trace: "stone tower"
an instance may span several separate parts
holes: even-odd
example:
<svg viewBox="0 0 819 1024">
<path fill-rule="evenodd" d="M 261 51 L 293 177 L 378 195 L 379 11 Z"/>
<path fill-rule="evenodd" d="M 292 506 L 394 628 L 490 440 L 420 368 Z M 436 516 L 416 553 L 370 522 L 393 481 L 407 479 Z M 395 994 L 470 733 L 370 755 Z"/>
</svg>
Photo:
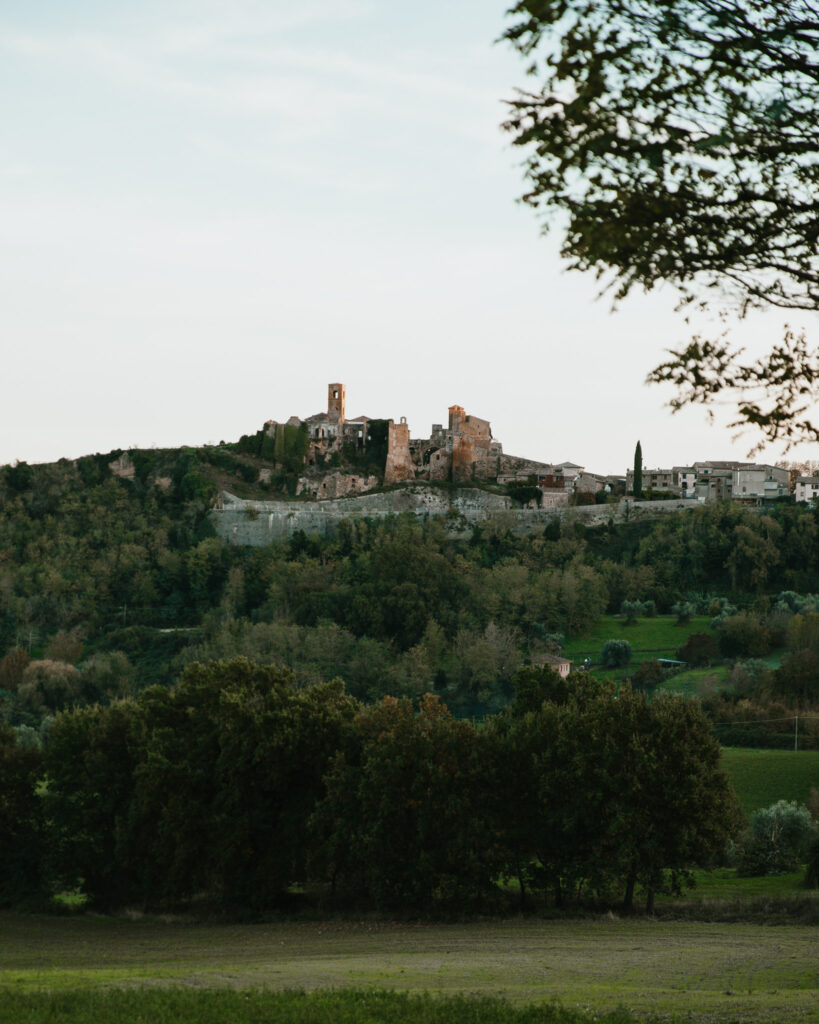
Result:
<svg viewBox="0 0 819 1024">
<path fill-rule="evenodd" d="M 345 386 L 340 383 L 330 383 L 328 386 L 328 418 L 333 421 L 343 424 L 345 420 Z"/>
<path fill-rule="evenodd" d="M 415 468 L 411 458 L 409 447 L 409 428 L 405 417 L 401 417 L 400 423 L 396 424 L 391 418 L 388 422 L 388 445 L 384 476 L 385 484 L 415 479 Z"/>
</svg>

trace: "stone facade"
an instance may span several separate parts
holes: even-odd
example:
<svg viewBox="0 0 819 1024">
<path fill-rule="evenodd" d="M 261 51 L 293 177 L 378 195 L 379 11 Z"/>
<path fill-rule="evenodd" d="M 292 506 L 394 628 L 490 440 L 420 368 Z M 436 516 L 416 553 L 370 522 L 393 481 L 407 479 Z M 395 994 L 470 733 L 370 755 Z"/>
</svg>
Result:
<svg viewBox="0 0 819 1024">
<path fill-rule="evenodd" d="M 564 488 L 547 488 L 541 487 L 541 508 L 549 509 L 568 506 L 569 498 L 569 492 Z"/>
<path fill-rule="evenodd" d="M 497 457 L 500 453 L 499 446 L 493 450 L 490 422 L 474 416 L 469 416 L 461 406 L 454 405 L 449 408 L 449 424 L 446 439 L 447 448 L 451 452 L 450 469 L 450 478 L 457 482 L 477 478 L 488 478 L 497 477 L 498 469 Z"/>
<path fill-rule="evenodd" d="M 388 484 L 418 480 L 466 482 L 475 479 L 495 479 L 504 466 L 502 445 L 492 438 L 490 421 L 466 413 L 463 407 L 454 405 L 450 407 L 447 427 L 434 423 L 428 438 L 411 438 L 406 418 L 387 421 L 387 449 L 384 468 L 384 482 Z M 288 425 L 306 425 L 309 447 L 306 462 L 307 466 L 318 466 L 325 457 L 349 447 L 356 451 L 367 451 L 373 417 L 361 416 L 351 420 L 346 417 L 346 388 L 341 382 L 328 384 L 328 411 L 312 415 L 303 420 L 291 416 Z M 271 420 L 266 425 L 271 432 L 277 424 Z M 534 471 L 543 464 L 531 463 Z"/>
<path fill-rule="evenodd" d="M 389 484 L 407 481 L 415 479 L 416 471 L 410 454 L 409 441 L 409 429 L 406 420 L 403 416 L 399 423 L 395 424 L 393 420 L 389 420 L 388 427 L 387 453 L 384 474 L 384 483 Z"/>
<path fill-rule="evenodd" d="M 314 414 L 302 420 L 294 416 L 287 421 L 286 426 L 303 426 L 308 434 L 304 474 L 299 481 L 297 496 L 310 495 L 319 499 L 330 499 L 372 490 L 371 477 L 354 474 L 348 467 L 335 474 L 328 466 L 366 465 L 368 473 L 382 472 L 384 485 L 429 481 L 465 484 L 479 480 L 538 484 L 544 495 L 542 507 L 563 506 L 582 479 L 588 490 L 608 486 L 603 478 L 592 478 L 581 466 L 568 462 L 555 465 L 504 454 L 502 444 L 493 438 L 490 421 L 467 413 L 464 407 L 456 404 L 449 406 L 447 424 L 433 424 L 428 437 L 412 438 L 405 416 L 396 421 L 361 416 L 351 419 L 346 415 L 346 388 L 341 382 L 328 383 L 327 411 Z M 274 436 L 277 424 L 271 419 L 266 428 Z"/>
<path fill-rule="evenodd" d="M 296 490 L 296 496 L 309 495 L 319 500 L 334 499 L 367 492 L 374 490 L 380 485 L 379 477 L 372 475 L 363 475 L 336 471 L 324 474 L 319 477 L 303 477 L 299 478 Z"/>
<path fill-rule="evenodd" d="M 218 535 L 230 544 L 260 546 L 287 539 L 299 529 L 309 534 L 333 535 L 344 518 L 380 519 L 408 512 L 421 519 L 444 515 L 448 531 L 452 536 L 467 535 L 474 525 L 497 522 L 517 536 L 541 531 L 554 520 L 583 523 L 589 526 L 656 518 L 685 509 L 699 507 L 698 501 L 681 499 L 642 503 L 624 500 L 614 505 L 528 509 L 512 508 L 511 498 L 472 488 L 442 489 L 420 484 L 409 484 L 399 490 L 324 501 L 244 501 L 224 491 L 211 515 L 211 520 Z"/>
<path fill-rule="evenodd" d="M 328 418 L 332 421 L 342 424 L 345 422 L 346 392 L 345 384 L 337 383 L 332 383 L 328 385 Z"/>
<path fill-rule="evenodd" d="M 676 468 L 664 469 L 654 469 L 642 468 L 642 491 L 654 490 L 669 492 L 676 494 L 681 493 L 681 488 L 679 474 Z M 626 489 L 629 494 L 633 494 L 634 486 L 634 470 L 628 468 L 626 478 Z"/>
</svg>

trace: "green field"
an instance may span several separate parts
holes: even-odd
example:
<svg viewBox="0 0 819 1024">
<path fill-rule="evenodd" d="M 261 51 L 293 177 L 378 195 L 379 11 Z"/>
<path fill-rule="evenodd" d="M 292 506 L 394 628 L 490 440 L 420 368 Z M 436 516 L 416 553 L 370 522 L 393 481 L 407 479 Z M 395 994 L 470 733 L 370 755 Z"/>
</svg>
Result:
<svg viewBox="0 0 819 1024">
<path fill-rule="evenodd" d="M 224 989 L 201 991 L 177 988 L 142 989 L 127 991 L 86 990 L 54 995 L 48 993 L 7 995 L 0 1009 L 0 1024 L 87 1024 L 92 1021 L 109 1024 L 272 1024 L 427 1024 L 594 1024 L 630 1024 L 637 1019 L 621 1010 L 603 1017 L 580 1011 L 567 1011 L 554 1004 L 518 1008 L 497 997 L 464 995 L 448 997 L 410 994 L 380 990 L 348 990 L 306 993 Z"/>
<path fill-rule="evenodd" d="M 622 919 L 610 914 L 592 920 L 570 921 L 517 920 L 451 924 L 339 921 L 238 925 L 216 925 L 91 917 L 64 918 L 24 917 L 0 914 L 0 1007 L 7 1007 L 2 1021 L 159 1020 L 274 1020 L 278 1016 L 161 1016 L 155 1011 L 125 1018 L 108 1013 L 68 1011 L 95 991 L 123 990 L 123 1001 L 134 987 L 154 993 L 159 985 L 201 990 L 248 990 L 248 1004 L 257 1000 L 250 990 L 388 989 L 417 994 L 500 996 L 519 1007 L 557 1002 L 568 1008 L 601 1013 L 621 1005 L 639 1016 L 675 1014 L 689 1021 L 819 1021 L 819 935 L 815 928 L 789 925 L 780 927 Z M 21 997 L 31 993 L 32 1006 L 42 1005 L 45 990 L 53 992 L 51 1016 L 23 1016 Z M 368 1021 L 415 1019 L 397 1014 L 346 1019 Z M 299 1021 L 319 1021 L 331 1018 L 306 1014 Z M 484 1019 L 478 1011 L 466 1019 L 477 1024 Z"/>
<path fill-rule="evenodd" d="M 694 872 L 695 886 L 690 895 L 703 900 L 743 900 L 763 898 L 774 899 L 786 898 L 806 891 L 802 887 L 803 871 L 776 875 L 753 877 L 739 877 L 734 868 L 719 868 L 711 871 L 698 870 Z M 674 897 L 667 897 L 671 902 Z"/>
<path fill-rule="evenodd" d="M 671 676 L 661 684 L 661 689 L 687 696 L 693 696 L 700 695 L 710 690 L 717 690 L 724 687 L 730 671 L 729 667 L 725 665 L 717 665 L 711 667 L 697 668 L 680 672 Z"/>
<path fill-rule="evenodd" d="M 676 652 L 693 633 L 710 633 L 710 616 L 697 616 L 684 625 L 678 625 L 675 617 L 669 615 L 640 619 L 632 625 L 627 625 L 621 616 L 607 615 L 601 618 L 590 631 L 566 641 L 564 648 L 565 657 L 571 658 L 577 668 L 587 656 L 591 660 L 593 674 L 621 681 L 631 676 L 635 667 L 644 661 L 656 658 L 676 659 Z M 683 670 L 672 675 L 661 685 L 661 689 L 689 696 L 693 696 L 724 687 L 731 668 L 726 663 L 711 666 Z M 600 664 L 602 649 L 607 640 L 626 639 L 632 646 L 633 652 L 630 664 L 626 669 L 603 669 Z M 773 669 L 781 663 L 782 651 L 778 650 L 761 659 Z"/>
<path fill-rule="evenodd" d="M 602 617 L 592 629 L 580 636 L 567 641 L 564 648 L 564 654 L 578 664 L 586 657 L 590 658 L 593 664 L 599 666 L 600 655 L 605 642 L 614 639 L 626 639 L 633 646 L 632 666 L 650 658 L 674 658 L 676 650 L 684 644 L 692 633 L 709 632 L 710 617 L 706 616 L 693 617 L 686 625 L 677 625 L 674 616 L 662 615 L 651 618 L 642 618 L 632 625 L 626 625 L 624 619 L 618 616 L 608 615 Z"/>
<path fill-rule="evenodd" d="M 782 799 L 806 803 L 812 786 L 819 789 L 819 751 L 801 751 L 722 748 L 723 763 L 746 814 Z"/>
</svg>

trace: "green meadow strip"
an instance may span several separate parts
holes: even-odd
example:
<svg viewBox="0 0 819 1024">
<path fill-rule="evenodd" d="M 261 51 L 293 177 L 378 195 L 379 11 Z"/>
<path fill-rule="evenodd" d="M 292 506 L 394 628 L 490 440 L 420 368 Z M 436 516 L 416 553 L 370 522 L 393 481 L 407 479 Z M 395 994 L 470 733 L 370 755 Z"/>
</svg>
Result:
<svg viewBox="0 0 819 1024">
<path fill-rule="evenodd" d="M 809 798 L 812 786 L 819 788 L 819 750 L 775 750 L 732 748 L 723 748 L 722 762 L 746 814 L 768 806 L 781 799 L 805 803 Z"/>
<path fill-rule="evenodd" d="M 21 993 L 0 992 L 0 1024 L 86 1024 L 92 1020 L 106 1024 L 226 1024 L 271 1024 L 407 1024 L 592 1024 L 630 1024 L 637 1019 L 621 1008 L 603 1015 L 565 1009 L 551 1003 L 517 1008 L 500 998 L 481 996 L 436 997 L 371 990 L 354 990 L 311 993 L 225 990 L 201 991 L 178 989 L 159 989 Z"/>
</svg>

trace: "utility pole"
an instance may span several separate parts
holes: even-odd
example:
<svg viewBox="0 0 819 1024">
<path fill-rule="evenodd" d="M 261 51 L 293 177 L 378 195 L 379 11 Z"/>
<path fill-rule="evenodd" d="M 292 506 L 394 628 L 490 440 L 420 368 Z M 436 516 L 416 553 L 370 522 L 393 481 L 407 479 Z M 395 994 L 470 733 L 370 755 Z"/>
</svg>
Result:
<svg viewBox="0 0 819 1024">
<path fill-rule="evenodd" d="M 795 717 L 794 745 L 794 751 L 797 752 L 798 750 L 798 714 L 796 714 Z"/>
</svg>

